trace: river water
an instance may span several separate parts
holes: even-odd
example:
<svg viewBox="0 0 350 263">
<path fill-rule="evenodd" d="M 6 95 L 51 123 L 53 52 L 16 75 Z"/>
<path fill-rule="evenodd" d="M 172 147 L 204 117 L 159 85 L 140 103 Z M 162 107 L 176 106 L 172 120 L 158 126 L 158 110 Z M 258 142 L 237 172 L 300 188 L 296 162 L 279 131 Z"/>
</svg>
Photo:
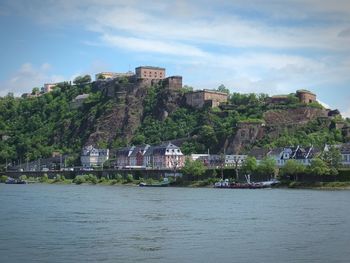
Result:
<svg viewBox="0 0 350 263">
<path fill-rule="evenodd" d="M 166 188 L 145 188 L 121 186 L 57 185 L 34 184 L 30 185 L 8 185 L 0 184 L 0 262 L 192 262 L 350 262 L 350 191 L 333 191 L 266 189 L 262 190 Z"/>
</svg>

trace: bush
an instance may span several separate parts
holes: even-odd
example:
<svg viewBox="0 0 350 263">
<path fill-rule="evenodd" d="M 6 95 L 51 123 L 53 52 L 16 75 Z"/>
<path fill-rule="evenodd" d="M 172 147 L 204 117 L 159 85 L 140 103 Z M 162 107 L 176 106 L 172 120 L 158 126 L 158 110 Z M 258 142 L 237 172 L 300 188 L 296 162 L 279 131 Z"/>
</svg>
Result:
<svg viewBox="0 0 350 263">
<path fill-rule="evenodd" d="M 7 176 L 3 175 L 0 177 L 0 183 L 5 183 L 8 178 Z"/>
<path fill-rule="evenodd" d="M 114 179 L 110 181 L 110 185 L 114 185 L 118 183 L 118 181 Z"/>
<path fill-rule="evenodd" d="M 336 188 L 338 187 L 345 188 L 350 186 L 350 182 L 331 182 L 327 183 L 323 186 L 327 187 L 331 187 L 330 188 L 334 187 Z"/>
<path fill-rule="evenodd" d="M 128 183 L 132 183 L 134 180 L 133 175 L 132 174 L 128 174 L 126 178 L 126 182 Z"/>
<path fill-rule="evenodd" d="M 296 181 L 292 182 L 288 185 L 288 188 L 296 188 L 301 186 L 302 184 L 299 182 L 294 182 Z"/>
<path fill-rule="evenodd" d="M 84 175 L 85 180 L 87 183 L 96 184 L 97 184 L 98 180 L 96 176 L 92 174 L 87 174 L 89 175 Z"/>
<path fill-rule="evenodd" d="M 57 174 L 55 178 L 54 179 L 53 183 L 60 182 L 64 182 L 65 181 L 65 177 L 62 175 Z"/>
<path fill-rule="evenodd" d="M 102 177 L 99 179 L 99 183 L 103 183 L 107 181 L 108 180 L 104 177 Z"/>
<path fill-rule="evenodd" d="M 154 184 L 159 182 L 151 178 L 147 178 L 149 179 L 146 179 L 146 183 L 149 184 Z"/>
<path fill-rule="evenodd" d="M 86 176 L 80 175 L 79 175 L 75 177 L 73 181 L 73 183 L 77 184 L 81 184 L 86 182 L 85 177 Z"/>
<path fill-rule="evenodd" d="M 25 181 L 23 180 L 27 180 L 27 176 L 25 175 L 21 175 L 19 178 L 19 179 Z"/>
<path fill-rule="evenodd" d="M 123 176 L 122 175 L 118 173 L 116 176 L 116 180 L 119 182 L 122 182 L 123 178 Z"/>
<path fill-rule="evenodd" d="M 41 177 L 40 178 L 40 182 L 43 183 L 48 182 L 49 179 L 47 174 L 46 173 Z"/>
<path fill-rule="evenodd" d="M 190 186 L 195 187 L 202 187 L 210 185 L 210 181 L 208 180 L 198 180 L 200 181 L 196 181 Z"/>
</svg>

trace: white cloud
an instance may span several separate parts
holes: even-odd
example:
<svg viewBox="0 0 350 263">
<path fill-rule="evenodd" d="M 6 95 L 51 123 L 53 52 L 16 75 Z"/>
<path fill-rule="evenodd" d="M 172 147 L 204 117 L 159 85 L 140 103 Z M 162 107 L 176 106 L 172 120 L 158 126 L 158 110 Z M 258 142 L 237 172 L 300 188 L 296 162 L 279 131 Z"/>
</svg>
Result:
<svg viewBox="0 0 350 263">
<path fill-rule="evenodd" d="M 36 19 L 45 26 L 56 24 L 60 26 L 73 25 L 94 33 L 91 39 L 81 40 L 86 44 L 100 48 L 111 47 L 115 50 L 127 50 L 137 54 L 150 54 L 152 64 L 162 60 L 166 64 L 174 65 L 185 74 L 185 81 L 197 86 L 217 87 L 221 82 L 235 90 L 245 92 L 265 92 L 274 94 L 291 92 L 302 87 L 315 87 L 328 84 L 331 88 L 337 83 L 349 81 L 350 63 L 350 56 L 348 31 L 350 23 L 350 2 L 346 0 L 325 1 L 321 0 L 288 0 L 284 1 L 266 0 L 262 5 L 260 0 L 211 1 L 207 0 L 195 1 L 157 1 L 147 2 L 135 0 L 128 1 L 118 0 L 61 0 L 46 2 L 34 0 L 32 1 L 12 1 L 16 12 Z M 43 72 L 50 71 L 44 67 L 35 70 Z M 84 71 L 76 70 L 78 76 Z"/>
<path fill-rule="evenodd" d="M 0 92 L 0 95 L 3 96 L 10 92 L 14 93 L 14 95 L 19 96 L 23 93 L 31 92 L 33 87 L 42 87 L 44 83 L 56 82 L 63 81 L 64 77 L 50 73 L 51 65 L 47 63 L 45 63 L 37 67 L 29 63 L 24 63 L 8 80 L 1 83 L 0 84 L 2 88 Z"/>
<path fill-rule="evenodd" d="M 342 116 L 348 118 L 350 118 L 350 107 L 345 110 L 346 111 L 341 112 Z"/>
<path fill-rule="evenodd" d="M 141 52 L 146 52 L 159 53 L 171 55 L 184 56 L 204 56 L 205 52 L 202 51 L 194 46 L 187 45 L 178 43 L 170 43 L 162 41 L 145 39 L 140 38 L 128 37 L 123 37 L 111 35 L 104 35 L 100 38 L 108 44 L 116 47 Z"/>
</svg>

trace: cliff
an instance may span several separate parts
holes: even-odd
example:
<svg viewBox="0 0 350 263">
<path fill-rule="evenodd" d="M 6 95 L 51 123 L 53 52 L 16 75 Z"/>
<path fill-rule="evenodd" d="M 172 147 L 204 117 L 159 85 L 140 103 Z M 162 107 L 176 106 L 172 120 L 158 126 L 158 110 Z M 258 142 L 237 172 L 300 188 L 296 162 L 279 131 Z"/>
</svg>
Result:
<svg viewBox="0 0 350 263">
<path fill-rule="evenodd" d="M 85 145 L 97 145 L 102 142 L 110 146 L 116 139 L 123 142 L 120 144 L 128 144 L 141 124 L 144 118 L 148 115 L 153 115 L 156 119 L 161 121 L 166 119 L 172 112 L 182 105 L 182 96 L 179 89 L 172 89 L 167 82 L 160 80 L 137 79 L 130 77 L 128 78 L 116 79 L 105 81 L 98 81 L 93 84 L 93 90 L 102 92 L 106 96 L 112 98 L 116 104 L 106 114 L 101 115 L 95 122 L 94 129 L 85 143 Z M 153 105 L 146 105 L 151 103 Z"/>
<path fill-rule="evenodd" d="M 235 135 L 226 142 L 226 152 L 233 154 L 239 153 L 249 148 L 260 140 L 272 141 L 283 135 L 287 131 L 290 135 L 300 130 L 308 125 L 312 122 L 315 122 L 319 129 L 330 129 L 330 126 L 332 117 L 328 116 L 330 110 L 310 107 L 301 107 L 299 108 L 295 108 L 283 110 L 269 110 L 264 113 L 262 122 L 244 122 L 238 123 Z"/>
<path fill-rule="evenodd" d="M 264 113 L 263 118 L 267 126 L 271 126 L 296 125 L 302 125 L 308 123 L 309 121 L 317 119 L 319 117 L 328 117 L 328 111 L 324 109 L 313 108 L 309 107 L 301 107 L 301 108 L 282 110 L 270 110 Z"/>
<path fill-rule="evenodd" d="M 208 152 L 219 153 L 240 153 L 255 146 L 268 147 L 302 144 L 308 145 L 341 142 L 350 140 L 350 124 L 341 118 L 338 111 L 329 111 L 314 103 L 307 106 L 302 103 L 290 100 L 280 105 L 266 103 L 266 96 L 232 93 L 226 105 L 217 109 L 206 103 L 200 109 L 188 105 L 185 98 L 189 88 L 182 88 L 182 78 L 177 76 L 159 80 L 138 79 L 132 76 L 75 85 L 63 83 L 51 92 L 36 97 L 18 98 L 9 95 L 0 99 L 0 163 L 29 161 L 51 156 L 52 152 L 58 151 L 72 155 L 77 159 L 83 145 L 93 145 L 99 147 L 112 149 L 130 144 L 139 144 L 143 143 L 154 144 L 164 141 L 175 141 L 181 143 L 184 154 Z M 83 94 L 90 94 L 76 107 L 70 106 L 77 96 Z"/>
</svg>

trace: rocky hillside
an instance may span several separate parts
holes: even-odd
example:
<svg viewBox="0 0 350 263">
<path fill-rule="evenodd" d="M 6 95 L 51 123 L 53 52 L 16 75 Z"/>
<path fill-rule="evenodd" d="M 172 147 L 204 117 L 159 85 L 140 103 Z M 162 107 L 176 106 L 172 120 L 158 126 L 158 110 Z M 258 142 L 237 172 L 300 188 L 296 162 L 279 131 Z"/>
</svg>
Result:
<svg viewBox="0 0 350 263">
<path fill-rule="evenodd" d="M 66 83 L 60 84 L 54 91 L 38 96 L 23 98 L 15 98 L 11 94 L 0 99 L 0 164 L 7 161 L 20 162 L 48 157 L 56 151 L 73 155 L 77 160 L 82 146 L 91 144 L 97 147 L 118 148 L 129 144 L 156 143 L 171 140 L 180 144 L 185 154 L 196 152 L 231 153 L 244 152 L 255 146 L 270 147 L 298 144 L 320 144 L 349 141 L 350 125 L 338 115 L 337 111 L 330 112 L 317 105 L 308 106 L 292 101 L 288 104 L 278 105 L 269 105 L 266 94 L 231 94 L 227 106 L 212 109 L 208 106 L 201 109 L 195 109 L 186 105 L 184 95 L 189 88 L 172 88 L 163 81 L 138 80 L 131 77 L 97 81 L 92 83 L 73 85 Z M 77 107 L 72 105 L 78 94 L 90 95 Z"/>
<path fill-rule="evenodd" d="M 130 143 L 135 133 L 140 126 L 145 117 L 149 115 L 155 116 L 157 120 L 163 121 L 173 112 L 178 108 L 182 106 L 182 95 L 180 90 L 169 89 L 163 85 L 162 81 L 137 80 L 130 78 L 120 80 L 116 79 L 108 81 L 99 81 L 94 83 L 93 90 L 102 92 L 107 97 L 111 98 L 114 102 L 113 107 L 107 112 L 99 117 L 95 122 L 93 131 L 85 143 L 85 145 L 93 145 L 98 147 L 101 142 L 108 145 L 112 145 L 115 141 L 121 145 Z"/>
<path fill-rule="evenodd" d="M 307 107 L 301 107 L 299 108 L 283 110 L 270 110 L 264 113 L 263 118 L 267 126 L 280 125 L 302 125 L 308 123 L 309 121 L 317 119 L 319 117 L 328 117 L 328 111 L 324 109 L 313 108 Z"/>
</svg>

